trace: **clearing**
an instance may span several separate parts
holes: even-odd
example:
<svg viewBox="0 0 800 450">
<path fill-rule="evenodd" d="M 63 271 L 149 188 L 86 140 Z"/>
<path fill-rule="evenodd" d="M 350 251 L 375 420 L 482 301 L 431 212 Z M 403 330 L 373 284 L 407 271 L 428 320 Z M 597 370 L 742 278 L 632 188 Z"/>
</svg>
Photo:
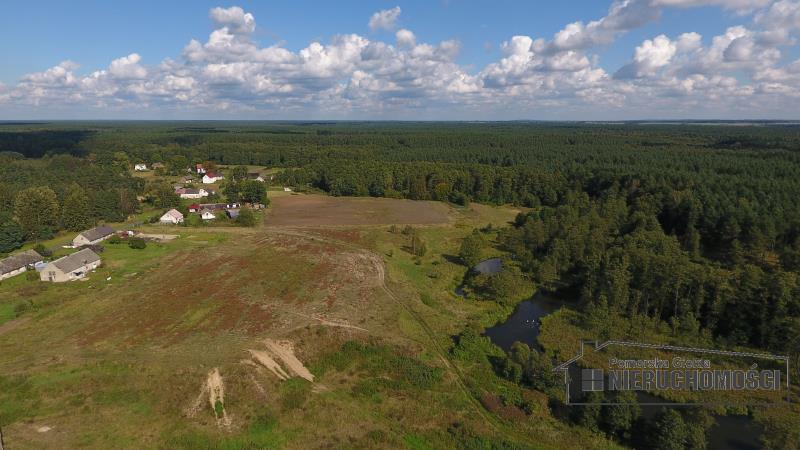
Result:
<svg viewBox="0 0 800 450">
<path fill-rule="evenodd" d="M 415 201 L 400 199 L 376 198 L 334 197 L 318 195 L 282 195 L 273 197 L 265 223 L 269 226 L 305 226 L 316 227 L 358 225 L 427 225 L 448 223 L 450 208 L 441 202 L 425 201 Z"/>
</svg>

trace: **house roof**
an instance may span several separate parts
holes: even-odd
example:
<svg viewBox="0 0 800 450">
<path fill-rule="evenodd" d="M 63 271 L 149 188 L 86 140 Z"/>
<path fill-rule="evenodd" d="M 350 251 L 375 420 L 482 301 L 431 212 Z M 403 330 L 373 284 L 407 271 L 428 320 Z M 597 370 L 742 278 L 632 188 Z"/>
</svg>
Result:
<svg viewBox="0 0 800 450">
<path fill-rule="evenodd" d="M 201 215 L 208 213 L 209 214 L 214 215 L 212 210 L 210 210 L 205 208 L 200 211 Z"/>
<path fill-rule="evenodd" d="M 247 174 L 248 178 L 252 179 L 256 179 L 257 178 L 262 177 L 262 174 L 260 173 L 249 173 Z"/>
<path fill-rule="evenodd" d="M 152 164 L 152 167 L 162 167 L 162 168 L 166 166 L 164 164 L 159 162 L 156 162 Z"/>
<path fill-rule="evenodd" d="M 237 218 L 239 215 L 240 210 L 238 209 L 227 209 L 227 213 L 230 218 Z"/>
<path fill-rule="evenodd" d="M 201 192 L 197 189 L 191 188 L 184 188 L 182 193 L 185 194 L 196 195 L 200 193 Z"/>
<path fill-rule="evenodd" d="M 219 178 L 223 176 L 221 174 L 209 171 L 205 173 L 204 177 L 215 178 Z"/>
<path fill-rule="evenodd" d="M 43 261 L 43 257 L 34 250 L 28 250 L 0 260 L 0 274 L 5 274 L 19 269 L 28 265 Z"/>
<path fill-rule="evenodd" d="M 167 216 L 173 217 L 177 219 L 181 219 L 183 218 L 183 214 L 173 208 L 166 212 L 162 217 Z"/>
<path fill-rule="evenodd" d="M 61 258 L 52 262 L 52 264 L 65 273 L 74 271 L 88 264 L 100 261 L 100 256 L 91 250 L 87 248 L 67 256 Z"/>
<path fill-rule="evenodd" d="M 189 209 L 200 209 L 200 205 L 195 203 L 196 204 L 191 204 L 189 207 Z"/>
<path fill-rule="evenodd" d="M 101 226 L 82 232 L 80 235 L 84 236 L 87 240 L 92 241 L 103 238 L 110 235 L 114 233 L 114 231 L 111 227 L 107 226 Z"/>
</svg>

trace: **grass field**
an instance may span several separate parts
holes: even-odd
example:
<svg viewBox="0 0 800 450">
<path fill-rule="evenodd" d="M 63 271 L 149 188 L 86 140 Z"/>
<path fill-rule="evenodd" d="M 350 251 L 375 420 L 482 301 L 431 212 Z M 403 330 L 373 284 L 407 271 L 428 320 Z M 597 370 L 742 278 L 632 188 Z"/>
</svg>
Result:
<svg viewBox="0 0 800 450">
<path fill-rule="evenodd" d="M 544 405 L 531 416 L 508 416 L 488 411 L 477 399 L 518 388 L 486 373 L 486 364 L 454 359 L 449 352 L 453 337 L 470 321 L 504 313 L 494 303 L 465 300 L 453 295 L 465 269 L 454 261 L 461 238 L 477 226 L 506 224 L 518 211 L 509 208 L 474 205 L 468 208 L 405 201 L 360 199 L 322 199 L 317 197 L 283 196 L 260 228 L 191 228 L 144 227 L 148 232 L 179 231 L 179 239 L 137 251 L 122 244 L 106 244 L 102 267 L 82 282 L 49 284 L 18 277 L 0 285 L 0 348 L 0 422 L 8 448 L 317 448 L 322 446 L 360 448 L 443 448 L 489 439 L 545 448 L 612 447 L 606 440 L 552 419 Z M 384 225 L 426 222 L 417 228 L 430 250 L 420 259 L 405 251 L 409 238 Z M 304 206 L 321 204 L 314 217 Z M 325 226 L 308 227 L 310 219 Z"/>
</svg>

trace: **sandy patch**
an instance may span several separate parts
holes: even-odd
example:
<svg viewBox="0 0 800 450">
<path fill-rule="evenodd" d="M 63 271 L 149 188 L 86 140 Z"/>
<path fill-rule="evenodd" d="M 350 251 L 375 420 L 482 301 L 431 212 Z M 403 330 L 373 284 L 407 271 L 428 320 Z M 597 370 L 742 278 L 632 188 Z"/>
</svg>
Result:
<svg viewBox="0 0 800 450">
<path fill-rule="evenodd" d="M 312 382 L 314 381 L 314 376 L 295 355 L 292 343 L 289 341 L 280 341 L 269 339 L 264 340 L 267 351 L 255 350 L 252 349 L 248 350 L 252 357 L 257 363 L 271 371 L 273 374 L 281 380 L 285 380 L 293 376 L 298 376 Z"/>
<path fill-rule="evenodd" d="M 291 377 L 267 352 L 258 350 L 248 350 L 253 358 L 257 363 L 271 371 L 271 372 L 281 380 L 285 380 Z"/>
<path fill-rule="evenodd" d="M 197 398 L 186 411 L 187 417 L 194 417 L 201 411 L 204 400 L 208 399 L 209 405 L 215 416 L 218 425 L 228 427 L 231 425 L 231 420 L 228 416 L 224 406 L 224 383 L 218 368 L 214 368 L 208 373 L 206 381 L 203 385 Z"/>
</svg>

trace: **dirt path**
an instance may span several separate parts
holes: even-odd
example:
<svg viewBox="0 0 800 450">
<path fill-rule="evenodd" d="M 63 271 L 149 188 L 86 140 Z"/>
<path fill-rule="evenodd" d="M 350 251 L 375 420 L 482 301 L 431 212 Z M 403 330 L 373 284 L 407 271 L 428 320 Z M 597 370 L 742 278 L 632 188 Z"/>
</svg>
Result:
<svg viewBox="0 0 800 450">
<path fill-rule="evenodd" d="M 17 328 L 25 323 L 31 319 L 28 317 L 21 317 L 23 318 L 14 319 L 6 322 L 0 325 L 0 336 Z"/>
</svg>

